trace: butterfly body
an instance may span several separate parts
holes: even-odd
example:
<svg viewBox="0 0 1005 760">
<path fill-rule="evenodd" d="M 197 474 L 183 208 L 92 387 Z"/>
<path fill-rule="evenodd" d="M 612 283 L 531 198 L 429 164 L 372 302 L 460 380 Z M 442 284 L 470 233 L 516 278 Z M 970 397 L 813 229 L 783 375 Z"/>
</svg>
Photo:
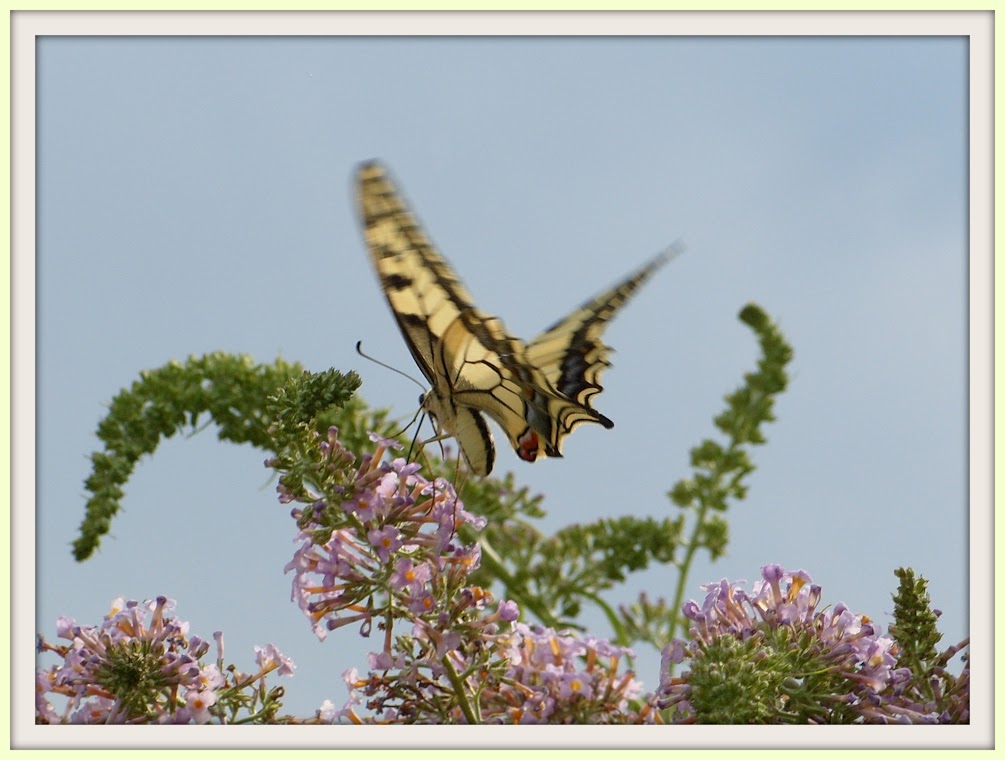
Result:
<svg viewBox="0 0 1005 760">
<path fill-rule="evenodd" d="M 442 435 L 455 437 L 472 472 L 486 476 L 494 465 L 494 443 L 483 414 L 489 415 L 501 426 L 518 457 L 531 462 L 543 456 L 560 457 L 564 437 L 581 422 L 595 422 L 609 429 L 614 423 L 591 407 L 591 398 L 602 390 L 599 380 L 611 349 L 599 339 L 609 320 L 646 279 L 670 257 L 666 251 L 610 289 L 583 304 L 528 343 L 509 335 L 501 321 L 478 310 L 464 285 L 428 239 L 380 163 L 368 162 L 358 168 L 357 197 L 369 252 L 389 304 L 411 354 L 431 386 L 422 398 L 423 409 L 430 414 Z"/>
</svg>

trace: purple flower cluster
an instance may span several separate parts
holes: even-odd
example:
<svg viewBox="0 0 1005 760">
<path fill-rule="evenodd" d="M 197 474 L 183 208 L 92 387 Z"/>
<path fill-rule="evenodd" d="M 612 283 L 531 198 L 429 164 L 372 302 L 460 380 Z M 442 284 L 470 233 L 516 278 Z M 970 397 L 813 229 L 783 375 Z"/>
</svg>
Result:
<svg viewBox="0 0 1005 760">
<path fill-rule="evenodd" d="M 805 572 L 786 573 L 779 565 L 767 565 L 750 593 L 726 581 L 704 587 L 708 594 L 701 608 L 693 601 L 684 605 L 684 614 L 691 622 L 689 641 L 673 640 L 664 650 L 656 706 L 671 709 L 675 721 L 707 723 L 773 723 L 938 722 L 938 716 L 905 698 L 904 689 L 912 678 L 909 669 L 897 667 L 895 642 L 864 616 L 853 613 L 842 604 L 818 612 L 821 590 Z M 686 662 L 690 668 L 679 677 L 672 677 L 672 666 Z"/>
<path fill-rule="evenodd" d="M 507 665 L 504 676 L 481 696 L 484 702 L 483 715 L 489 722 L 564 724 L 585 723 L 653 723 L 659 715 L 644 703 L 636 712 L 631 703 L 642 694 L 643 687 L 632 671 L 618 672 L 620 661 L 633 656 L 631 651 L 590 636 L 578 637 L 566 632 L 557 633 L 553 629 L 516 623 L 510 634 L 500 637 L 501 654 Z"/>
<path fill-rule="evenodd" d="M 499 621 L 512 622 L 518 613 L 514 602 L 503 602 L 485 620 L 479 639 L 463 641 L 456 632 L 445 634 L 429 628 L 424 633 L 423 657 L 398 650 L 389 657 L 371 655 L 371 673 L 361 678 L 354 667 L 343 674 L 350 697 L 340 710 L 327 700 L 318 711 L 318 722 L 382 723 L 577 724 L 636 724 L 662 722 L 658 712 L 645 702 L 633 703 L 642 693 L 642 685 L 630 670 L 619 675 L 619 662 L 632 653 L 603 640 L 517 623 L 507 633 L 496 632 Z M 358 712 L 363 706 L 377 713 L 368 717 Z"/>
<path fill-rule="evenodd" d="M 431 592 L 435 588 L 460 588 L 467 574 L 479 565 L 480 547 L 459 543 L 458 532 L 463 525 L 480 531 L 486 521 L 467 512 L 450 483 L 442 479 L 430 481 L 418 474 L 419 465 L 399 458 L 389 462 L 381 461 L 386 450 L 401 447 L 396 442 L 371 434 L 371 439 L 378 444 L 375 454 L 363 458 L 351 484 L 341 489 L 340 498 L 318 498 L 301 517 L 300 545 L 285 570 L 293 573 L 292 596 L 309 619 L 318 638 L 324 639 L 328 631 L 358 622 L 364 635 L 369 633 L 374 618 L 381 619 L 406 611 L 413 620 L 439 612 L 438 603 Z M 329 454 L 343 451 L 333 427 L 324 446 Z"/>
<path fill-rule="evenodd" d="M 327 699 L 317 713 L 317 722 L 328 723 L 344 722 L 357 724 L 481 722 L 476 694 L 483 686 L 481 679 L 489 673 L 489 657 L 501 623 L 514 621 L 519 613 L 514 602 L 500 602 L 490 615 L 485 612 L 494 601 L 491 594 L 479 587 L 467 587 L 441 605 L 437 614 L 415 619 L 410 635 L 398 637 L 383 651 L 369 654 L 369 675 L 360 677 L 356 668 L 350 668 L 342 674 L 350 696 L 339 710 Z M 372 711 L 372 715 L 359 714 L 362 707 Z"/>
<path fill-rule="evenodd" d="M 56 654 L 62 662 L 49 668 L 36 668 L 36 723 L 104 723 L 206 723 L 215 718 L 212 710 L 221 693 L 253 684 L 274 669 L 282 675 L 292 674 L 293 664 L 272 645 L 257 649 L 259 672 L 253 676 L 232 675 L 233 684 L 223 672 L 222 633 L 214 634 L 220 657 L 216 664 L 202 665 L 199 660 L 210 650 L 210 644 L 197 636 L 187 636 L 189 624 L 169 615 L 175 604 L 162 596 L 151 602 L 114 600 L 111 611 L 98 627 L 77 625 L 72 619 L 60 617 L 57 622 L 57 636 L 70 642 L 67 646 L 50 644 L 39 636 L 38 652 Z M 59 709 L 52 703 L 54 699 L 65 704 Z"/>
<path fill-rule="evenodd" d="M 365 456 L 349 483 L 328 487 L 299 515 L 300 545 L 286 570 L 294 572 L 293 593 L 320 639 L 330 630 L 357 623 L 363 635 L 370 635 L 375 619 L 384 633 L 382 649 L 370 655 L 369 673 L 361 677 L 355 668 L 343 673 L 350 697 L 340 709 L 328 700 L 318 711 L 317 722 L 382 723 L 547 723 L 652 721 L 658 713 L 643 703 L 644 717 L 631 711 L 629 704 L 642 690 L 631 672 L 618 674 L 618 663 L 631 653 L 599 640 L 515 624 L 520 612 L 514 601 L 497 601 L 489 591 L 469 583 L 468 577 L 481 563 L 480 545 L 463 543 L 458 533 L 464 526 L 481 531 L 486 521 L 467 512 L 449 481 L 421 476 L 418 465 L 399 458 L 382 462 L 385 451 L 399 447 L 395 442 L 371 435 L 378 448 L 372 456 Z M 333 427 L 324 443 L 324 456 L 339 464 L 349 461 Z"/>
</svg>

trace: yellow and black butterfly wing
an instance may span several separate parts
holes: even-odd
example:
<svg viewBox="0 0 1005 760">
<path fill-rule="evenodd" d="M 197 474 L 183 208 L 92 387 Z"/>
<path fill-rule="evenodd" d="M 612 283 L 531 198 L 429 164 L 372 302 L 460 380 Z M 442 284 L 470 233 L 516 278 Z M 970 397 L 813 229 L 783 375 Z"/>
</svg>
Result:
<svg viewBox="0 0 1005 760">
<path fill-rule="evenodd" d="M 463 312 L 474 308 L 469 294 L 423 232 L 382 167 L 373 161 L 359 166 L 357 197 L 368 249 L 390 307 L 409 348 L 421 370 L 431 384 L 435 384 L 440 373 L 436 371 L 437 345 L 448 328 Z"/>
<path fill-rule="evenodd" d="M 544 439 L 544 450 L 551 449 L 560 453 L 563 440 L 577 425 L 586 422 L 595 422 L 607 428 L 613 427 L 613 421 L 592 408 L 592 398 L 601 392 L 600 375 L 610 364 L 608 357 L 612 349 L 600 339 L 611 319 L 653 273 L 683 249 L 676 247 L 663 252 L 613 287 L 591 299 L 547 329 L 527 346 L 524 358 L 544 379 L 543 383 L 557 400 L 548 400 L 549 413 L 541 421 L 551 424 L 550 430 L 544 426 L 536 428 Z"/>
<path fill-rule="evenodd" d="M 424 405 L 446 434 L 455 435 L 473 473 L 486 474 L 491 471 L 495 452 L 491 435 L 479 411 L 489 413 L 507 431 L 527 428 L 523 383 L 529 381 L 533 373 L 521 367 L 524 343 L 508 335 L 500 320 L 476 309 L 468 292 L 449 265 L 435 249 L 382 166 L 370 161 L 359 168 L 357 195 L 368 248 L 383 289 L 409 350 L 432 387 L 424 398 Z"/>
<path fill-rule="evenodd" d="M 488 414 L 501 426 L 518 456 L 530 462 L 542 456 L 560 457 L 563 439 L 578 423 L 592 421 L 610 428 L 614 423 L 591 407 L 590 398 L 601 390 L 599 375 L 607 365 L 608 348 L 599 339 L 609 319 L 666 258 L 659 257 L 618 285 L 586 303 L 538 337 L 528 346 L 507 333 L 501 321 L 478 310 L 458 277 L 429 240 L 381 165 L 368 161 L 358 171 L 358 201 L 368 248 L 387 300 L 414 359 L 432 387 L 423 399 L 423 407 L 434 417 L 443 434 L 455 436 L 473 473 L 485 475 L 491 471 L 494 458 L 492 436 L 480 413 Z"/>
</svg>

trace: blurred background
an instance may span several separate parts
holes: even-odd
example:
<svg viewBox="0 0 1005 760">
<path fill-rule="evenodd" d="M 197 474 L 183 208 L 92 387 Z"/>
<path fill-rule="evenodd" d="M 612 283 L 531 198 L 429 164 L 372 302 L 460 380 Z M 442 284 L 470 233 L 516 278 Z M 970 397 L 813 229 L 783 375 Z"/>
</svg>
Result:
<svg viewBox="0 0 1005 760">
<path fill-rule="evenodd" d="M 112 397 L 146 369 L 216 350 L 360 372 L 363 398 L 407 422 L 417 407 L 415 385 L 356 356 L 357 339 L 373 355 L 417 375 L 369 264 L 356 217 L 350 180 L 359 161 L 380 157 L 390 168 L 428 232 L 467 284 L 482 311 L 501 316 L 512 333 L 526 339 L 678 238 L 688 247 L 623 310 L 605 336 L 616 352 L 595 405 L 617 425 L 580 427 L 566 442 L 564 459 L 525 464 L 503 447 L 496 466 L 544 497 L 545 531 L 607 515 L 675 515 L 665 493 L 688 472 L 688 449 L 716 433 L 711 420 L 757 358 L 756 343 L 736 315 L 751 300 L 772 315 L 795 350 L 790 389 L 780 397 L 745 501 L 729 509 L 729 554 L 714 564 L 701 554 L 689 580 L 689 598 L 703 599 L 700 585 L 723 578 L 755 580 L 766 562 L 807 571 L 823 588 L 823 604 L 842 602 L 887 628 L 900 565 L 926 576 L 947 646 L 968 634 L 967 271 L 967 44 L 965 38 L 654 38 L 184 38 L 46 37 L 37 53 L 37 629 L 53 640 L 57 615 L 97 625 L 113 598 L 172 597 L 194 634 L 224 630 L 229 661 L 251 671 L 255 644 L 274 643 L 299 665 L 295 679 L 285 680 L 288 712 L 309 717 L 324 699 L 345 701 L 341 673 L 381 646 L 348 626 L 319 642 L 289 596 L 293 525 L 258 450 L 218 442 L 214 428 L 168 440 L 138 466 L 100 553 L 78 565 L 70 552 L 84 509 L 94 432 Z M 609 602 L 672 594 L 677 575 L 667 567 L 633 577 Z M 637 673 L 650 690 L 658 684 L 658 652 L 638 649 Z M 583 620 L 597 636 L 610 634 L 602 616 L 590 610 Z"/>
</svg>

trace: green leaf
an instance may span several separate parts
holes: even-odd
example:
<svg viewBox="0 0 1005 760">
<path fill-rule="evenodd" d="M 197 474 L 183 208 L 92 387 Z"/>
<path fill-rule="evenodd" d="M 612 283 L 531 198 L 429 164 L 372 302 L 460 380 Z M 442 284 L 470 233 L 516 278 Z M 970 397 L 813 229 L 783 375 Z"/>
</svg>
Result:
<svg viewBox="0 0 1005 760">
<path fill-rule="evenodd" d="M 125 484 L 139 459 L 154 452 L 161 439 L 170 437 L 187 426 L 194 426 L 201 415 L 206 415 L 219 426 L 218 438 L 236 443 L 249 443 L 268 452 L 273 445 L 265 399 L 291 378 L 305 372 L 300 365 L 279 359 L 271 365 L 255 364 L 250 357 L 217 352 L 199 357 L 191 357 L 183 364 L 173 360 L 161 368 L 141 372 L 139 379 L 112 400 L 108 414 L 98 425 L 97 434 L 105 449 L 92 455 L 92 473 L 84 482 L 90 494 L 79 536 L 72 546 L 77 561 L 88 559 L 99 546 L 101 537 L 109 531 L 112 519 L 119 510 Z M 318 397 L 331 404 L 344 404 L 361 382 L 356 375 L 335 373 L 325 376 Z"/>
</svg>

